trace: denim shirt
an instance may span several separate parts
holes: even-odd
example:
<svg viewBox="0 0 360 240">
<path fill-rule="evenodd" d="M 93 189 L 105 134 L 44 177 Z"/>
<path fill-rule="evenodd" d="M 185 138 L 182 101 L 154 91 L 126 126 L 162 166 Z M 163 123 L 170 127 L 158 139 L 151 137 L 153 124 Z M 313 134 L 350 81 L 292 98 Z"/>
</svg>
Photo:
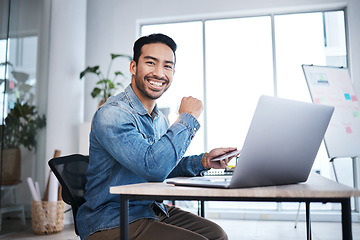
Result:
<svg viewBox="0 0 360 240">
<path fill-rule="evenodd" d="M 119 195 L 109 194 L 109 187 L 115 186 L 147 182 L 161 182 L 170 177 L 198 175 L 207 170 L 202 164 L 203 154 L 183 157 L 192 139 L 200 126 L 196 118 L 190 114 L 182 113 L 174 124 L 169 127 L 166 119 L 156 105 L 151 115 L 146 110 L 129 85 L 123 92 L 111 98 L 97 110 L 92 121 L 90 136 L 89 163 L 87 174 L 87 181 L 85 193 L 85 203 L 79 208 L 76 219 L 81 240 L 98 231 L 120 227 L 120 202 Z M 129 223 L 144 218 L 156 218 L 151 206 L 154 201 L 146 200 L 147 201 L 131 200 L 129 204 Z"/>
</svg>

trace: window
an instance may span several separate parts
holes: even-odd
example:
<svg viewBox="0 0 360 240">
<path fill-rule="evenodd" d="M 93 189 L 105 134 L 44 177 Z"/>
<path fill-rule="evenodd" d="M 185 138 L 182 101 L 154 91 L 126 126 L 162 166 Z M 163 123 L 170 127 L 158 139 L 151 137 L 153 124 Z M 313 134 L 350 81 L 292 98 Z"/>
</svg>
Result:
<svg viewBox="0 0 360 240">
<path fill-rule="evenodd" d="M 273 96 L 272 46 L 271 25 L 271 18 L 267 16 L 265 17 L 257 17 L 206 21 L 205 25 L 206 63 L 206 89 L 207 99 L 206 103 L 208 131 L 207 134 L 208 145 L 207 150 L 221 146 L 234 146 L 241 149 L 257 102 L 260 95 L 264 94 Z"/>
<path fill-rule="evenodd" d="M 310 96 L 303 75 L 301 65 L 306 64 L 337 66 L 341 66 L 346 67 L 346 53 L 344 25 L 344 16 L 342 11 L 340 12 L 293 14 L 275 16 L 275 32 L 276 54 L 277 77 L 278 89 L 277 87 L 278 96 L 281 97 L 303 100 L 310 100 Z"/>
<path fill-rule="evenodd" d="M 6 94 L 5 91 L 5 86 L 4 81 L 0 81 L 0 90 L 2 94 L 1 99 L 1 103 L 5 98 L 4 111 L 4 117 L 6 117 L 9 110 L 13 108 L 16 101 L 18 100 L 23 103 L 26 102 L 31 105 L 35 105 L 36 85 L 36 65 L 37 61 L 36 57 L 37 49 L 37 36 L 30 36 L 28 37 L 10 38 L 7 40 L 0 40 L 0 48 L 4 53 L 7 52 L 8 56 L 8 64 L 5 64 L 5 56 L 0 56 L 0 75 L 6 79 Z M 6 43 L 8 40 L 8 53 L 6 50 Z"/>
</svg>

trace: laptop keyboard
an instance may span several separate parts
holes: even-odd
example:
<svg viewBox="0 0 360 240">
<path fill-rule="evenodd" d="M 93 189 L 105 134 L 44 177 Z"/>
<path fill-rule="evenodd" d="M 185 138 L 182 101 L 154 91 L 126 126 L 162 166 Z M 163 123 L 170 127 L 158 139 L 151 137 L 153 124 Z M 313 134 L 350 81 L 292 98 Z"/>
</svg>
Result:
<svg viewBox="0 0 360 240">
<path fill-rule="evenodd" d="M 233 171 L 229 170 L 225 169 L 227 170 L 221 169 L 211 169 L 203 174 L 205 175 L 203 176 L 223 176 L 232 175 L 233 173 Z"/>
</svg>

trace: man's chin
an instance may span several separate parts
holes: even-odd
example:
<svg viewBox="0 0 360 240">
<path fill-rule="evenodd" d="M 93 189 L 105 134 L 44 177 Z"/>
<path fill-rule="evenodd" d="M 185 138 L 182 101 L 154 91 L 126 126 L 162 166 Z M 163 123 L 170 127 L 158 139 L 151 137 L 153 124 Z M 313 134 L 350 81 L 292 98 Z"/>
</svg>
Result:
<svg viewBox="0 0 360 240">
<path fill-rule="evenodd" d="M 152 94 L 148 94 L 147 97 L 153 100 L 155 100 L 159 99 L 162 95 L 163 93 L 159 94 L 156 94 L 158 95 Z"/>
<path fill-rule="evenodd" d="M 159 90 L 161 91 L 154 90 L 150 90 L 147 92 L 147 96 L 152 99 L 155 100 L 159 98 L 163 95 L 166 90 Z"/>
</svg>

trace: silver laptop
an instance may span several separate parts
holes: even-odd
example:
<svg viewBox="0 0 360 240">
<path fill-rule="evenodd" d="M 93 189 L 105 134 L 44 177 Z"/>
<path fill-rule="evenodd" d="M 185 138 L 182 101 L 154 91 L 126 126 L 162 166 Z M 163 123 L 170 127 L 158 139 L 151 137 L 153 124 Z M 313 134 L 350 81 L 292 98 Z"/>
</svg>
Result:
<svg viewBox="0 0 360 240">
<path fill-rule="evenodd" d="M 291 184 L 302 182 L 306 181 L 309 175 L 335 107 L 323 105 L 301 102 L 274 97 L 266 96 L 261 96 L 259 100 L 234 172 L 232 176 L 213 176 L 182 178 L 169 179 L 167 182 L 171 184 L 186 186 L 194 186 L 224 188 L 237 188 Z"/>
</svg>

